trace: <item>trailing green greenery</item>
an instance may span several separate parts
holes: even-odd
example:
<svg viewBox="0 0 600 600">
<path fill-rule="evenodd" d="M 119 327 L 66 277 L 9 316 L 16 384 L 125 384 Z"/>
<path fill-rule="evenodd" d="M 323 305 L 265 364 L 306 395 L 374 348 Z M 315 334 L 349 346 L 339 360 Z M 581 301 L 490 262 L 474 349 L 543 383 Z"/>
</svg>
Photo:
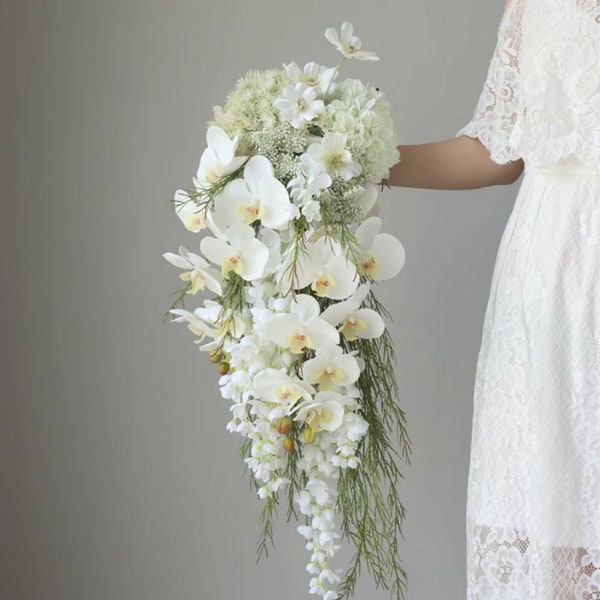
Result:
<svg viewBox="0 0 600 600">
<path fill-rule="evenodd" d="M 402 528 L 406 513 L 399 496 L 398 487 L 403 476 L 397 464 L 397 459 L 402 458 L 406 464 L 410 464 L 411 443 L 407 432 L 405 414 L 398 403 L 398 388 L 394 377 L 395 355 L 391 338 L 387 330 L 377 339 L 358 339 L 344 343 L 346 351 L 357 350 L 364 361 L 365 365 L 357 384 L 361 394 L 361 414 L 369 424 L 369 430 L 359 445 L 358 453 L 361 463 L 359 468 L 342 470 L 338 484 L 338 503 L 341 510 L 343 536 L 354 544 L 355 550 L 351 564 L 338 591 L 343 599 L 352 595 L 363 563 L 367 566 L 378 586 L 390 591 L 395 598 L 401 599 L 406 585 L 407 574 L 398 560 L 399 541 L 403 537 Z M 389 318 L 389 314 L 371 291 L 365 302 L 366 306 Z"/>
</svg>

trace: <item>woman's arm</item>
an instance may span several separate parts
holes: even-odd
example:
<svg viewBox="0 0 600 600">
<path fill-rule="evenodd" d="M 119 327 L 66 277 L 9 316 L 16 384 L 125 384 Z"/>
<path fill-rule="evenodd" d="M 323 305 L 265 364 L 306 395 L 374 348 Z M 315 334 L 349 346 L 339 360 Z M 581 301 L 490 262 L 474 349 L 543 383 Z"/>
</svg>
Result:
<svg viewBox="0 0 600 600">
<path fill-rule="evenodd" d="M 491 160 L 489 151 L 479 139 L 462 135 L 446 140 L 421 144 L 397 146 L 401 156 L 400 161 L 391 168 L 387 181 L 390 186 L 451 190 L 472 189 L 496 185 L 505 185 L 513 183 L 521 175 L 524 165 L 522 159 L 501 165 Z"/>
<path fill-rule="evenodd" d="M 450 139 L 422 144 L 398 146 L 401 156 L 400 161 L 392 167 L 387 181 L 389 185 L 421 188 L 454 190 L 479 188 L 489 186 L 511 184 L 522 174 L 524 164 L 522 159 L 500 165 L 492 161 L 489 151 L 478 138 L 462 135 Z M 513 0 L 506 0 L 504 10 L 505 18 Z"/>
</svg>

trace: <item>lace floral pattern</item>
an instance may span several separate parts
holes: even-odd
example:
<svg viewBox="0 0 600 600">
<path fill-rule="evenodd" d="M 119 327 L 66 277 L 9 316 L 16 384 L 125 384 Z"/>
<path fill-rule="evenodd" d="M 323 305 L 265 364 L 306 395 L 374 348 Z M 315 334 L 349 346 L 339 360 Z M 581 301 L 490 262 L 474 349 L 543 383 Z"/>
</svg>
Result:
<svg viewBox="0 0 600 600">
<path fill-rule="evenodd" d="M 473 423 L 467 509 L 467 600 L 600 600 L 600 248 L 596 232 L 600 226 L 600 174 L 578 162 L 571 172 L 568 161 L 544 170 L 528 167 L 498 248 L 485 316 L 474 388 Z"/>
<path fill-rule="evenodd" d="M 511 0 L 501 20 L 496 44 L 482 92 L 470 122 L 456 134 L 479 138 L 499 165 L 521 158 L 525 161 L 525 175 L 498 249 L 484 322 L 474 387 L 473 421 L 466 521 L 468 600 L 600 600 L 600 0 Z"/>
<path fill-rule="evenodd" d="M 520 102 L 519 52 L 521 40 L 521 23 L 524 0 L 512 0 L 500 23 L 497 35 L 497 42 L 491 59 L 483 89 L 476 106 L 473 117 L 455 136 L 466 135 L 479 138 L 488 149 L 493 160 L 501 164 L 520 158 L 518 152 L 509 143 L 509 138 L 517 119 Z"/>
<path fill-rule="evenodd" d="M 597 0 L 512 0 L 502 18 L 498 31 L 498 38 L 483 89 L 472 118 L 455 136 L 466 135 L 479 138 L 489 150 L 492 160 L 500 164 L 521 158 L 532 165 L 547 165 L 572 155 L 579 157 L 585 164 L 600 170 L 600 6 Z"/>
</svg>

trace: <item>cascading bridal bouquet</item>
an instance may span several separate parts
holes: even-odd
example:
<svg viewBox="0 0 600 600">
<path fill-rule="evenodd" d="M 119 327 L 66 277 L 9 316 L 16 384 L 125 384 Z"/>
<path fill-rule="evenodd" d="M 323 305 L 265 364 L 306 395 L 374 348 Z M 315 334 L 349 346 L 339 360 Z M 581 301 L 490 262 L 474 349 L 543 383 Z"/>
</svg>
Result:
<svg viewBox="0 0 600 600">
<path fill-rule="evenodd" d="M 380 91 L 356 79 L 335 80 L 345 59 L 379 60 L 375 53 L 363 51 L 350 23 L 345 22 L 340 35 L 330 27 L 324 35 L 344 55 L 333 69 L 310 62 L 301 69 L 294 61 L 279 70 L 249 71 L 229 94 L 223 107 L 216 106 L 192 190 L 177 190 L 173 203 L 177 214 L 189 232 L 208 232 L 199 242 L 200 255 L 180 246 L 178 254 L 164 253 L 165 259 L 182 270 L 183 286 L 170 310 L 173 321 L 187 323 L 200 347 L 218 367 L 221 395 L 231 402 L 232 419 L 226 427 L 246 437 L 241 451 L 263 503 L 259 558 L 272 540 L 272 520 L 283 496 L 288 518 L 304 516 L 299 529 L 309 551 L 310 591 L 328 600 L 352 595 L 363 562 L 380 585 L 402 599 L 407 577 L 397 553 L 405 512 L 397 490 L 401 475 L 396 459 L 410 463 L 410 443 L 394 377 L 395 353 L 382 316 L 390 316 L 373 294 L 372 284 L 396 276 L 405 262 L 405 249 L 393 235 L 380 232 L 382 222 L 375 214 L 379 183 L 400 158 L 388 103 Z M 354 545 L 352 563 L 345 572 L 330 565 L 344 538 Z M 203 289 L 211 293 L 194 311 L 176 307 Z"/>
</svg>

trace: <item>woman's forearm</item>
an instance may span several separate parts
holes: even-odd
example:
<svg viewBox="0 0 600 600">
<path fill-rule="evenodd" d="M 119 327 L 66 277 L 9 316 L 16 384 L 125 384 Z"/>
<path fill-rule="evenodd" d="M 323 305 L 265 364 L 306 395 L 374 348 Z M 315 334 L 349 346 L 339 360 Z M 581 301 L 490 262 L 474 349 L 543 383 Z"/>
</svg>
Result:
<svg viewBox="0 0 600 600">
<path fill-rule="evenodd" d="M 389 185 L 406 187 L 449 190 L 472 189 L 496 185 L 506 185 L 514 182 L 520 175 L 523 169 L 523 160 L 519 160 L 500 165 L 491 160 L 489 152 L 479 139 L 462 135 L 451 139 L 428 143 L 397 146 L 401 156 L 400 161 L 393 166 L 387 181 Z"/>
</svg>

